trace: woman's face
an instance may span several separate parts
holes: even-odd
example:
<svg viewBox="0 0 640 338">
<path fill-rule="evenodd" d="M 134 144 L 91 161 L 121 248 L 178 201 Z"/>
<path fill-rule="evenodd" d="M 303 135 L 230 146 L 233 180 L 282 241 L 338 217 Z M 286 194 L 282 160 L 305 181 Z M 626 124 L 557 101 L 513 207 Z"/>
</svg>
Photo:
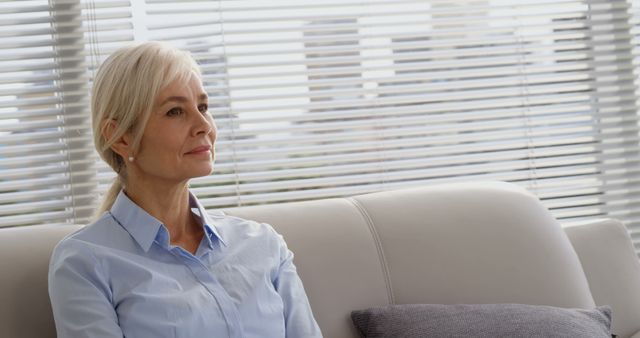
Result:
<svg viewBox="0 0 640 338">
<path fill-rule="evenodd" d="M 194 74 L 186 81 L 175 80 L 162 90 L 154 103 L 154 107 L 143 134 L 139 149 L 135 155 L 134 165 L 137 176 L 144 179 L 159 180 L 174 183 L 184 182 L 192 178 L 209 175 L 213 168 L 214 150 L 213 146 L 216 138 L 216 127 L 212 117 L 208 111 L 208 98 L 198 75 Z"/>
</svg>

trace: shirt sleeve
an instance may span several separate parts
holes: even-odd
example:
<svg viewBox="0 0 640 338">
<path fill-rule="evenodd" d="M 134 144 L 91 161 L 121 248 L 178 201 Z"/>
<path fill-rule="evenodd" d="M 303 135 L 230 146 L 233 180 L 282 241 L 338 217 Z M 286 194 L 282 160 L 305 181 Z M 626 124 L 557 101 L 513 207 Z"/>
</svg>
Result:
<svg viewBox="0 0 640 338">
<path fill-rule="evenodd" d="M 58 338 L 75 337 L 110 338 L 118 337 L 122 338 L 123 334 L 118 324 L 118 319 L 111 301 L 111 294 L 99 262 L 92 251 L 82 242 L 69 238 L 60 243 L 54 251 L 49 266 L 48 284 L 49 292 Z"/>
<path fill-rule="evenodd" d="M 293 253 L 288 249 L 284 240 L 281 235 L 277 234 L 279 242 L 280 258 L 280 266 L 274 284 L 276 290 L 283 299 L 286 336 L 290 338 L 300 337 L 317 338 L 322 338 L 322 334 L 318 325 L 313 316 L 311 308 L 301 280 L 298 275 L 296 268 L 293 262 Z"/>
</svg>

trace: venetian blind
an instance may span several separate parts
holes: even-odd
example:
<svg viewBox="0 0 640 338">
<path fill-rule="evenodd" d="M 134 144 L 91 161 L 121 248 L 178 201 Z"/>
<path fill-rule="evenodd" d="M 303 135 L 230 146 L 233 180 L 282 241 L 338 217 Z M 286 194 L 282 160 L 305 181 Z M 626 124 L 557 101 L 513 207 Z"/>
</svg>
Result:
<svg viewBox="0 0 640 338">
<path fill-rule="evenodd" d="M 331 197 L 425 184 L 467 180 L 503 180 L 518 183 L 537 194 L 561 221 L 569 223 L 595 217 L 617 217 L 629 222 L 636 239 L 638 195 L 638 124 L 634 58 L 633 13 L 630 2 L 604 0 L 388 1 L 242 1 L 147 1 L 149 39 L 168 40 L 192 51 L 203 67 L 210 100 L 219 104 L 211 111 L 220 127 L 215 174 L 193 181 L 193 188 L 207 206 L 216 207 Z"/>
<path fill-rule="evenodd" d="M 96 197 L 96 167 L 91 135 L 88 92 L 93 48 L 98 45 L 105 47 L 111 44 L 133 39 L 129 1 L 12 1 L 0 3 L 0 227 L 48 223 L 85 222 L 92 213 Z"/>
</svg>

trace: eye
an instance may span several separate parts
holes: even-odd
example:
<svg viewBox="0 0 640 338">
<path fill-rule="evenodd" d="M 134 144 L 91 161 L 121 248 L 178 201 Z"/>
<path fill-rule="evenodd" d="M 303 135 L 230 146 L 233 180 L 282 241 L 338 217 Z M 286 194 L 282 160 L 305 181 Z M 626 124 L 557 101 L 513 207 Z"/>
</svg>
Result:
<svg viewBox="0 0 640 338">
<path fill-rule="evenodd" d="M 183 114 L 183 110 L 181 108 L 177 107 L 171 109 L 165 114 L 170 117 L 179 116 Z"/>
<path fill-rule="evenodd" d="M 204 103 L 206 104 L 202 104 L 198 105 L 198 110 L 202 113 L 204 114 L 205 113 L 208 111 L 208 104 Z"/>
</svg>

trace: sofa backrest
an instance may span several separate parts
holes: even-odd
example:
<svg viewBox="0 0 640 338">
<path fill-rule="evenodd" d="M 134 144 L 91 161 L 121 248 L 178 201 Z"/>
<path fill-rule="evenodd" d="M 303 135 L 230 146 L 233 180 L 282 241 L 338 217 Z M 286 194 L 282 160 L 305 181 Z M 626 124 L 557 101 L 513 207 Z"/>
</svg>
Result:
<svg viewBox="0 0 640 338">
<path fill-rule="evenodd" d="M 580 261 L 561 227 L 535 197 L 523 189 L 504 183 L 480 183 L 425 187 L 364 195 L 351 198 L 251 207 L 227 211 L 231 214 L 272 224 L 284 237 L 295 256 L 294 260 L 304 284 L 316 318 L 326 338 L 356 338 L 349 316 L 352 310 L 395 303 L 428 303 L 443 304 L 466 303 L 524 303 L 576 308 L 592 308 L 594 304 Z"/>
<path fill-rule="evenodd" d="M 226 210 L 231 214 L 272 224 L 285 238 L 292 251 L 315 315 L 326 338 L 357 337 L 348 317 L 352 310 L 393 303 L 491 303 L 506 302 L 540 304 L 570 307 L 593 307 L 593 301 L 575 251 L 556 222 L 532 195 L 512 185 L 500 183 L 484 183 L 429 187 L 326 200 L 250 207 Z M 56 337 L 47 292 L 47 268 L 51 250 L 63 236 L 80 227 L 76 226 L 38 226 L 18 228 L 0 229 L 0 337 Z M 597 303 L 613 305 L 614 328 L 621 338 L 626 338 L 640 329 L 640 267 L 623 226 L 596 226 L 572 228 L 568 231 L 575 242 Z M 621 289 L 622 293 L 612 291 L 612 286 Z M 601 243 L 598 238 L 608 239 Z"/>
<path fill-rule="evenodd" d="M 0 229 L 0 337 L 23 338 L 56 338 L 56 333 L 48 295 L 47 279 L 49 259 L 55 245 L 66 235 L 80 228 L 78 225 L 49 225 L 45 226 L 35 226 Z"/>
</svg>

